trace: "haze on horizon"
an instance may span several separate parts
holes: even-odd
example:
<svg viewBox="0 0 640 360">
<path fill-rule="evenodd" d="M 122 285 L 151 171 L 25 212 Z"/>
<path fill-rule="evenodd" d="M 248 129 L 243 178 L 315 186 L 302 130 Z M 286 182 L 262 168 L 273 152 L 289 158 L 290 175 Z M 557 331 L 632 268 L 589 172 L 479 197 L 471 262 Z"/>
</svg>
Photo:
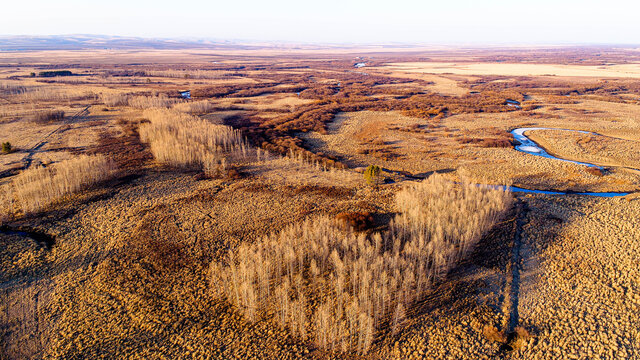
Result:
<svg viewBox="0 0 640 360">
<path fill-rule="evenodd" d="M 311 43 L 392 43 L 445 44 L 640 44 L 640 23 L 636 19 L 640 6 L 636 1 L 612 0 L 605 3 L 597 0 L 544 0 L 524 2 L 500 0 L 476 1 L 471 0 L 435 1 L 398 0 L 393 3 L 375 0 L 326 0 L 321 3 L 287 0 L 264 1 L 250 0 L 231 2 L 196 0 L 181 3 L 174 1 L 129 1 L 119 0 L 95 2 L 75 0 L 62 0 L 54 2 L 43 0 L 27 0 L 3 4 L 0 19 L 0 35 L 37 35 L 98 34 L 126 36 L 231 40 L 281 41 Z"/>
</svg>

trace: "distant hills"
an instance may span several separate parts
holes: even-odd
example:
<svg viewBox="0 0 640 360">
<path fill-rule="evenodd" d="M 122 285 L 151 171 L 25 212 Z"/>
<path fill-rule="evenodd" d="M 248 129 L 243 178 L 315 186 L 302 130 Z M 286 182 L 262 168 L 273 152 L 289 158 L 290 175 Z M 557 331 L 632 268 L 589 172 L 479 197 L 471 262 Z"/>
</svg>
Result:
<svg viewBox="0 0 640 360">
<path fill-rule="evenodd" d="M 227 49 L 242 50 L 271 49 L 291 50 L 312 49 L 350 49 L 356 48 L 383 51 L 391 49 L 411 49 L 421 45 L 397 43 L 375 44 L 331 44 L 309 43 L 256 41 L 246 40 L 219 40 L 188 38 L 150 38 L 102 35 L 72 34 L 74 35 L 15 35 L 7 36 L 0 35 L 0 51 L 59 50 L 84 50 L 107 49 L 119 50 L 136 49 L 196 49 L 194 48 L 221 50 Z M 443 47 L 439 46 L 428 46 L 433 49 Z"/>
<path fill-rule="evenodd" d="M 151 38 L 85 34 L 73 34 L 71 35 L 0 35 L 0 51 L 71 50 L 91 50 L 102 49 L 125 50 L 155 49 L 160 50 L 183 49 L 246 50 L 268 49 L 293 50 L 303 50 L 352 49 L 357 48 L 361 50 L 367 49 L 371 51 L 423 50 L 480 49 L 499 49 L 518 52 L 525 51 L 560 51 L 564 52 L 568 49 L 574 52 L 585 51 L 583 49 L 632 52 L 636 56 L 640 50 L 637 46 L 623 45 L 540 45 L 528 47 L 524 46 L 492 45 L 446 45 L 395 43 L 342 44 L 332 43 L 302 43 L 277 41 L 273 42 L 265 41 L 209 39 L 189 38 Z"/>
<path fill-rule="evenodd" d="M 135 37 L 130 37 L 99 35 L 66 35 L 32 36 L 19 35 L 17 36 L 0 36 L 0 51 L 48 50 L 72 50 L 95 49 L 139 49 L 143 48 L 152 49 L 174 49 L 197 48 L 207 47 L 208 48 L 216 48 L 232 46 L 236 48 L 249 47 L 253 47 L 235 43 L 231 41 L 190 40 L 168 39 L 154 39 Z"/>
</svg>

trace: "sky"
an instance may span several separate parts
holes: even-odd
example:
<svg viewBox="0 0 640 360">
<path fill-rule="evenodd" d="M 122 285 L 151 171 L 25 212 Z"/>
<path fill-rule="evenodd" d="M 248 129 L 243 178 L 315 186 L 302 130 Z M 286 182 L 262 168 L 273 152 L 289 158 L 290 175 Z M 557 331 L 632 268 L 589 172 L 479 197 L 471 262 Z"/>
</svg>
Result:
<svg viewBox="0 0 640 360">
<path fill-rule="evenodd" d="M 158 38 L 185 38 L 310 43 L 344 43 L 353 44 L 386 43 L 428 44 L 640 44 L 640 0 L 439 0 L 387 0 L 326 0 L 320 1 L 294 0 L 101 0 L 20 0 L 6 2 L 0 6 L 0 35 L 41 35 L 96 34 Z"/>
</svg>

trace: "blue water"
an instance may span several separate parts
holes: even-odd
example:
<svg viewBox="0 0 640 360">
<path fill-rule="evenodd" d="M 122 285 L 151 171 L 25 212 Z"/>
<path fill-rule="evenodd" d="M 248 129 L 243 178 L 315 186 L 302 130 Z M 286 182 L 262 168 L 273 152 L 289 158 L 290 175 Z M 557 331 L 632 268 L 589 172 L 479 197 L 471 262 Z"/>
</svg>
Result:
<svg viewBox="0 0 640 360">
<path fill-rule="evenodd" d="M 536 143 L 524 135 L 525 131 L 540 130 L 551 130 L 572 131 L 585 134 L 599 135 L 595 133 L 586 131 L 565 129 L 559 129 L 536 127 L 532 127 L 528 128 L 518 128 L 511 131 L 511 133 L 516 140 L 520 142 L 520 145 L 515 146 L 515 149 L 522 152 L 533 155 L 561 161 L 569 162 L 580 165 L 597 168 L 603 170 L 602 167 L 594 164 L 569 160 L 556 157 L 549 154 Z M 562 192 L 526 189 L 512 186 L 508 187 L 504 186 L 495 186 L 496 188 L 507 189 L 513 192 L 531 193 L 553 195 L 583 195 L 601 197 L 615 197 L 628 195 L 630 193 L 616 192 Z"/>
<path fill-rule="evenodd" d="M 511 131 L 511 134 L 515 137 L 513 138 L 521 143 L 515 147 L 516 150 L 533 155 L 572 163 L 602 169 L 600 166 L 594 164 L 569 160 L 555 157 L 549 154 L 536 143 L 531 140 L 524 135 L 524 132 L 535 130 L 552 130 L 571 131 L 586 134 L 598 135 L 595 133 L 578 130 L 558 129 L 535 127 L 529 128 L 519 128 Z"/>
<path fill-rule="evenodd" d="M 492 188 L 501 189 L 506 189 L 511 192 L 532 193 L 538 194 L 557 195 L 583 195 L 599 197 L 607 197 L 607 198 L 623 196 L 627 195 L 630 193 L 616 192 L 560 192 L 556 191 L 536 190 L 528 189 L 512 186 L 491 186 Z"/>
</svg>

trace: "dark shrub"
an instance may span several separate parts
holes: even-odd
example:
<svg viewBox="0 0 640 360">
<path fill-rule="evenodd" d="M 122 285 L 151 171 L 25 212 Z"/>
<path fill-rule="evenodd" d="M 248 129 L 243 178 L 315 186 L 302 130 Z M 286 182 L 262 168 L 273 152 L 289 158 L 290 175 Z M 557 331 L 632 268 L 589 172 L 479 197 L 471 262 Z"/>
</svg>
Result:
<svg viewBox="0 0 640 360">
<path fill-rule="evenodd" d="M 597 176 L 599 177 L 604 176 L 604 172 L 601 168 L 595 167 L 588 167 L 584 170 L 588 173 L 592 175 Z"/>
<path fill-rule="evenodd" d="M 344 212 L 337 215 L 336 219 L 349 225 L 357 231 L 362 231 L 371 228 L 374 224 L 374 220 L 372 214 L 369 212 Z"/>
<path fill-rule="evenodd" d="M 2 153 L 7 154 L 13 152 L 13 148 L 10 142 L 3 142 L 2 145 Z"/>
<path fill-rule="evenodd" d="M 363 175 L 367 183 L 371 185 L 375 185 L 379 183 L 381 179 L 381 169 L 379 166 L 375 165 L 369 165 L 365 170 Z"/>
<path fill-rule="evenodd" d="M 46 111 L 42 111 L 37 113 L 32 116 L 32 120 L 39 123 L 48 123 L 56 121 L 60 121 L 64 119 L 65 114 L 64 111 L 58 110 L 48 110 Z"/>
</svg>

